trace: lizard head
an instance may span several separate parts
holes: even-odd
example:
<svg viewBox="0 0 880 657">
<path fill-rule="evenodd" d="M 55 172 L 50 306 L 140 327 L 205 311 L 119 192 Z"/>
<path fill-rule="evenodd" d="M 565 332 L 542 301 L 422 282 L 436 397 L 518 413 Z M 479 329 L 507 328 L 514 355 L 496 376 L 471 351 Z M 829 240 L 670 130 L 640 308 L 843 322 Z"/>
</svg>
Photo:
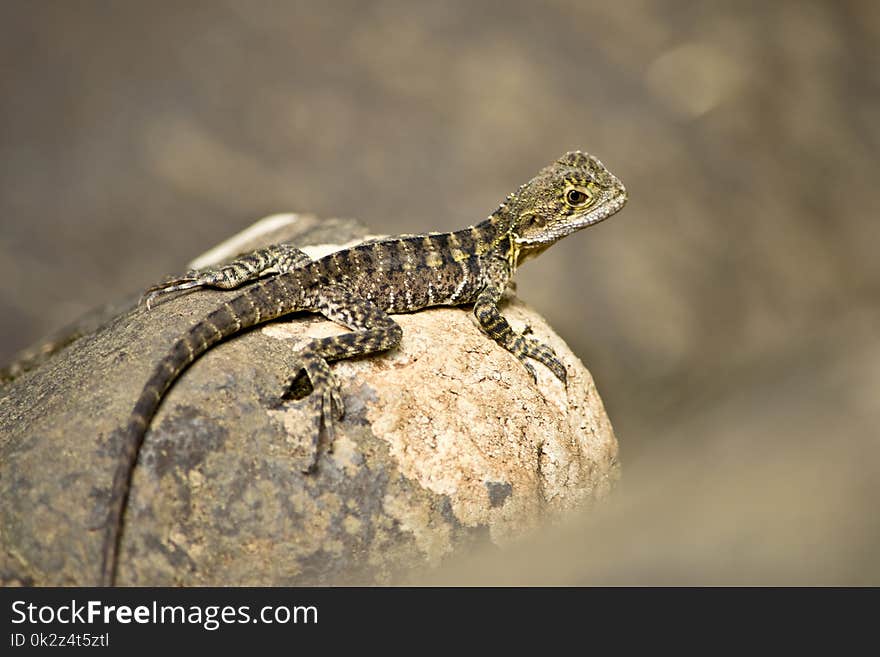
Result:
<svg viewBox="0 0 880 657">
<path fill-rule="evenodd" d="M 576 231 L 604 220 L 622 208 L 627 200 L 626 190 L 622 184 L 597 158 L 579 151 L 567 153 L 541 171 L 507 200 L 508 209 L 512 217 L 510 232 L 520 261 L 543 250 L 558 240 Z"/>
</svg>

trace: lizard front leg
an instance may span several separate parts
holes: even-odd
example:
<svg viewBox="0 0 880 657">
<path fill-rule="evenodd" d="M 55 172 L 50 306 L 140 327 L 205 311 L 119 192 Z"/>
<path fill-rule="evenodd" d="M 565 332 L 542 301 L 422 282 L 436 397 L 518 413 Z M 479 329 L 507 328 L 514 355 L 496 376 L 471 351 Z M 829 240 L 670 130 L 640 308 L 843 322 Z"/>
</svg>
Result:
<svg viewBox="0 0 880 657">
<path fill-rule="evenodd" d="M 212 287 L 220 289 L 232 289 L 269 273 L 285 273 L 312 261 L 306 253 L 290 244 L 282 243 L 259 249 L 243 255 L 228 263 L 212 269 L 190 271 L 180 277 L 173 278 L 146 290 L 141 299 L 141 303 L 146 303 L 148 309 L 155 298 L 171 293 L 188 290 L 199 287 Z"/>
<path fill-rule="evenodd" d="M 310 460 L 307 471 L 313 470 L 317 463 L 320 425 L 324 426 L 331 446 L 335 436 L 334 425 L 344 414 L 344 406 L 338 385 L 328 365 L 330 361 L 366 355 L 396 346 L 402 337 L 402 329 L 390 316 L 373 303 L 355 294 L 342 285 L 329 285 L 319 289 L 315 296 L 315 304 L 308 309 L 352 330 L 348 333 L 312 340 L 302 348 L 299 354 L 301 365 L 312 385 L 314 398 L 319 407 L 320 414 L 318 431 L 314 435 Z"/>
<path fill-rule="evenodd" d="M 499 310 L 498 305 L 508 281 L 507 275 L 502 267 L 490 268 L 490 279 L 486 286 L 480 293 L 474 305 L 474 313 L 483 330 L 498 343 L 518 358 L 528 371 L 533 381 L 537 380 L 536 372 L 528 359 L 534 359 L 548 367 L 559 380 L 565 383 L 567 379 L 566 368 L 556 355 L 553 349 L 531 336 L 515 333 Z"/>
</svg>

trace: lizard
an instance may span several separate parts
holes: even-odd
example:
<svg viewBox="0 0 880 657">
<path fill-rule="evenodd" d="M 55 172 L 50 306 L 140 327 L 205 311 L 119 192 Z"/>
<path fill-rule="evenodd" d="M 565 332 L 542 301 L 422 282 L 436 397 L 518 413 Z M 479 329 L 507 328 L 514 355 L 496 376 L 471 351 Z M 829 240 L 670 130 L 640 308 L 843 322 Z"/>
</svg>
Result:
<svg viewBox="0 0 880 657">
<path fill-rule="evenodd" d="M 200 288 L 233 289 L 245 286 L 239 294 L 197 322 L 175 342 L 152 371 L 121 433 L 120 452 L 110 489 L 103 535 L 99 585 L 114 585 L 117 568 L 118 551 L 133 471 L 150 422 L 166 392 L 184 369 L 214 345 L 246 329 L 297 311 L 314 312 L 349 329 L 339 335 L 310 340 L 298 353 L 299 371 L 308 378 L 319 416 L 317 433 L 324 429 L 329 445 L 333 443 L 334 425 L 344 414 L 342 396 L 327 362 L 389 350 L 401 340 L 402 330 L 390 315 L 441 305 L 470 305 L 482 331 L 521 361 L 534 382 L 537 374 L 530 360 L 542 363 L 565 385 L 567 371 L 552 349 L 525 332 L 516 333 L 499 310 L 499 303 L 519 266 L 565 236 L 595 224 L 618 212 L 628 200 L 624 185 L 596 157 L 580 151 L 571 151 L 560 157 L 511 194 L 484 221 L 453 232 L 408 234 L 368 241 L 314 260 L 291 244 L 277 244 L 241 256 L 225 265 L 185 274 L 149 288 L 142 297 L 148 310 L 155 299 Z M 316 468 L 319 435 L 313 436 L 311 460 L 306 473 Z"/>
</svg>

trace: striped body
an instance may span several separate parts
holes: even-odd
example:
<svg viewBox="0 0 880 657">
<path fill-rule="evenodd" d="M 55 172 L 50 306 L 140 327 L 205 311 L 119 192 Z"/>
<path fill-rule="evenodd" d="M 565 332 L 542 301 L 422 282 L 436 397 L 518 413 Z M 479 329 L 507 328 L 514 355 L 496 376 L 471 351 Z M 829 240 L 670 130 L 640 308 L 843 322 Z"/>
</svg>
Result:
<svg viewBox="0 0 880 657">
<path fill-rule="evenodd" d="M 304 268 L 316 279 L 328 283 L 332 281 L 343 283 L 359 296 L 389 313 L 405 313 L 436 305 L 459 305 L 473 302 L 485 282 L 485 265 L 482 261 L 491 250 L 493 258 L 506 258 L 506 251 L 501 243 L 506 236 L 488 221 L 478 226 L 450 233 L 436 233 L 400 237 L 368 243 L 328 255 Z"/>
</svg>

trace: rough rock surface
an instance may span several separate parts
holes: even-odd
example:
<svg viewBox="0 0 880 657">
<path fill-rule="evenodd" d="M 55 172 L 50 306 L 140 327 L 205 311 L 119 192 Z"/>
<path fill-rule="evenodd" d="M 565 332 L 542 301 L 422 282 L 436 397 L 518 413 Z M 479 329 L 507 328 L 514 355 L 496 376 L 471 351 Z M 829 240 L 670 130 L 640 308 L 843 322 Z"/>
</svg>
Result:
<svg viewBox="0 0 880 657">
<path fill-rule="evenodd" d="M 394 582 L 409 569 L 435 565 L 483 538 L 502 546 L 550 515 L 604 497 L 617 475 L 617 443 L 590 374 L 542 318 L 513 298 L 503 310 L 516 330 L 529 324 L 536 336 L 552 345 L 570 372 L 567 389 L 540 365 L 536 387 L 516 359 L 483 335 L 467 308 L 438 308 L 396 317 L 405 331 L 401 345 L 386 354 L 334 364 L 347 410 L 331 450 L 322 443 L 318 471 L 307 475 L 300 471 L 314 422 L 310 398 L 282 398 L 285 383 L 297 368 L 296 345 L 309 337 L 332 334 L 344 329 L 308 313 L 259 327 L 215 347 L 187 370 L 168 394 L 147 436 L 135 474 L 120 555 L 120 585 L 281 585 Z M 174 298 L 147 311 L 143 306 L 92 323 L 83 335 L 0 390 L 0 581 L 43 585 L 91 584 L 97 577 L 101 532 L 94 529 L 102 519 L 117 452 L 117 437 L 150 370 L 181 332 L 233 293 L 209 291 Z M 311 217 L 293 216 L 289 221 L 211 253 L 217 258 L 283 238 L 303 245 L 363 238 L 365 231 L 354 222 L 319 222 Z"/>
</svg>

